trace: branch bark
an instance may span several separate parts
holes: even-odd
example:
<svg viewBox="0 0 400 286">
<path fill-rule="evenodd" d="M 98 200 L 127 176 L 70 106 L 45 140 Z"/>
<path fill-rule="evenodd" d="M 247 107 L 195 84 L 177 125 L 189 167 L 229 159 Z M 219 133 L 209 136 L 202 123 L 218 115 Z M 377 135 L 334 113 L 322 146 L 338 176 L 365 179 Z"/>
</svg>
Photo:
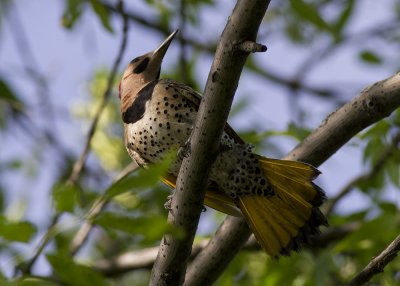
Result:
<svg viewBox="0 0 400 286">
<path fill-rule="evenodd" d="M 168 220 L 171 224 L 184 230 L 185 234 L 183 240 L 171 235 L 165 235 L 162 240 L 157 258 L 152 272 L 151 285 L 182 285 L 184 280 L 187 262 L 189 257 L 203 204 L 205 189 L 210 167 L 217 155 L 222 134 L 243 67 L 248 54 L 239 48 L 242 43 L 248 41 L 255 41 L 259 26 L 270 1 L 264 0 L 253 1 L 239 0 L 234 9 L 223 32 L 207 81 L 203 98 L 201 103 L 189 146 L 189 156 L 184 159 L 180 170 Z"/>
<path fill-rule="evenodd" d="M 349 284 L 349 286 L 360 286 L 366 283 L 375 275 L 383 272 L 385 266 L 395 258 L 400 250 L 400 235 L 393 240 L 387 248 L 380 253 L 377 257 L 373 258 L 367 266 L 358 274 L 353 278 Z"/>
<path fill-rule="evenodd" d="M 316 130 L 284 157 L 284 159 L 302 161 L 318 166 L 324 162 L 360 131 L 378 121 L 388 116 L 396 109 L 400 106 L 400 72 L 386 79 L 378 82 L 377 82 L 361 91 L 359 95 L 336 111 L 330 114 Z M 244 218 L 242 224 L 228 216 L 220 228 L 226 228 L 225 232 L 218 230 L 210 242 L 198 257 L 193 261 L 188 270 L 186 281 L 194 281 L 185 285 L 200 285 L 200 281 L 212 283 L 208 277 L 218 277 L 225 267 L 215 267 L 219 265 L 227 266 L 239 250 L 244 241 L 250 236 L 250 232 L 244 224 Z M 225 233 L 237 233 L 235 236 L 227 237 Z M 226 245 L 233 245 L 235 248 L 226 248 Z M 217 257 L 212 254 L 219 253 Z M 195 280 L 190 276 L 196 276 Z"/>
<path fill-rule="evenodd" d="M 143 269 L 151 269 L 155 261 L 159 247 L 150 247 L 148 248 L 140 249 L 126 252 L 110 258 L 106 258 L 94 261 L 93 266 L 95 270 L 107 277 L 117 277 L 131 271 Z M 359 222 L 353 222 L 329 229 L 318 237 L 314 238 L 313 243 L 307 248 L 315 252 L 333 243 L 335 243 L 341 240 L 351 233 L 357 231 L 361 225 Z M 244 245 L 241 249 L 243 251 L 263 251 L 253 235 Z M 192 261 L 206 246 L 210 241 L 209 239 L 205 239 L 194 245 L 193 246 L 189 260 Z M 185 283 L 190 283 L 189 281 L 185 281 Z"/>
</svg>

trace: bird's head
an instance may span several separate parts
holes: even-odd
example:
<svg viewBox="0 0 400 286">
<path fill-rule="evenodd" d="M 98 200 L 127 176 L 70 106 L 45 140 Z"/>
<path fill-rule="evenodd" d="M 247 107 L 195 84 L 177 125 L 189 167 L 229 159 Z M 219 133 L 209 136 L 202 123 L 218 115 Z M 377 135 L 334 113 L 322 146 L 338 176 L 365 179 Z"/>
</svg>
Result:
<svg viewBox="0 0 400 286">
<path fill-rule="evenodd" d="M 125 105 L 124 103 L 130 99 L 134 98 L 138 91 L 144 87 L 148 83 L 154 80 L 159 78 L 160 74 L 161 66 L 162 61 L 168 49 L 171 42 L 178 31 L 176 30 L 164 40 L 164 42 L 155 50 L 138 57 L 137 57 L 130 62 L 124 72 L 119 86 L 119 97 L 121 100 L 121 105 Z"/>
</svg>

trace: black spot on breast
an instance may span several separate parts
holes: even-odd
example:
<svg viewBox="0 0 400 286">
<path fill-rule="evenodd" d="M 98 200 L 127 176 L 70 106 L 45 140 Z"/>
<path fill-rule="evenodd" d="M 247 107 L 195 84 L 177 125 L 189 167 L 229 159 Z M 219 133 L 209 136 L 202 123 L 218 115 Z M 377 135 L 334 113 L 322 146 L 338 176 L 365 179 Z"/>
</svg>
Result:
<svg viewBox="0 0 400 286">
<path fill-rule="evenodd" d="M 127 124 L 136 122 L 142 118 L 145 112 L 145 105 L 147 101 L 151 99 L 153 91 L 155 87 L 158 82 L 158 80 L 154 80 L 148 84 L 142 89 L 138 93 L 137 97 L 132 104 L 122 115 L 123 122 Z"/>
<path fill-rule="evenodd" d="M 133 69 L 133 73 L 134 73 L 138 74 L 142 72 L 146 69 L 149 62 L 149 58 L 147 57 L 145 58 Z"/>
</svg>

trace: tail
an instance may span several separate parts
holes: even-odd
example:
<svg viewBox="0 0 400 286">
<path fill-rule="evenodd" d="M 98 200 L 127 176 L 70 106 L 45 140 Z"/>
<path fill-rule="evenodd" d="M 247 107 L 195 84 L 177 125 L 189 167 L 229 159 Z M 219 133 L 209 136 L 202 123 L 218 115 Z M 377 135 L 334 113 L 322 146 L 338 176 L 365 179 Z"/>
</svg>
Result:
<svg viewBox="0 0 400 286">
<path fill-rule="evenodd" d="M 248 223 L 258 241 L 270 256 L 277 257 L 280 255 L 289 255 L 290 251 L 295 250 L 299 250 L 302 244 L 308 244 L 313 236 L 320 233 L 319 226 L 328 224 L 326 219 L 319 209 L 319 207 L 326 198 L 324 192 L 316 185 L 311 181 L 319 175 L 319 171 L 309 164 L 293 161 L 277 160 L 258 156 L 259 163 L 264 175 L 274 191 L 276 195 L 263 197 L 257 196 L 243 196 L 239 198 L 237 203 Z"/>
</svg>

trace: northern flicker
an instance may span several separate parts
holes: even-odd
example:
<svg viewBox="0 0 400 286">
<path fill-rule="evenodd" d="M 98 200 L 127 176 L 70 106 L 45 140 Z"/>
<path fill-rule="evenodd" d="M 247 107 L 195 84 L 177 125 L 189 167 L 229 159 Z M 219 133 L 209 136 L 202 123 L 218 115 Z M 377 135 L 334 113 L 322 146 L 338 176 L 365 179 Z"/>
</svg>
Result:
<svg viewBox="0 0 400 286">
<path fill-rule="evenodd" d="M 303 245 L 309 243 L 311 238 L 320 232 L 319 227 L 328 223 L 319 208 L 325 198 L 324 192 L 311 181 L 320 173 L 315 167 L 305 163 L 267 158 L 253 153 L 252 147 L 244 142 L 227 123 L 221 141 L 221 150 L 211 170 L 204 204 L 230 215 L 244 217 L 258 241 L 269 255 L 276 257 L 289 254 L 291 250 L 297 250 Z M 124 72 L 119 88 L 122 118 L 124 125 L 125 145 L 130 156 L 142 167 L 159 162 L 171 150 L 184 145 L 191 133 L 202 96 L 190 87 L 177 81 L 160 78 L 161 63 L 177 31 L 175 31 L 155 50 L 132 60 Z M 182 159 L 178 155 L 175 161 L 169 169 L 168 174 L 160 179 L 174 189 Z"/>
</svg>

